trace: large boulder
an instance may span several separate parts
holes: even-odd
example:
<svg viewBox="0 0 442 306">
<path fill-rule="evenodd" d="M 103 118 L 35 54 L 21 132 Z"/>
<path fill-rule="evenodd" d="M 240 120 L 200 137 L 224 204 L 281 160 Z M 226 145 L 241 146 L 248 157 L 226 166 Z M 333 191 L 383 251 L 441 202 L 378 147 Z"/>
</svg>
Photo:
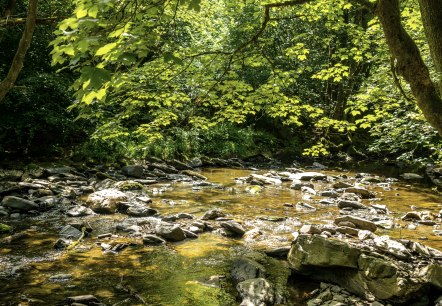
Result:
<svg viewBox="0 0 442 306">
<path fill-rule="evenodd" d="M 116 189 L 105 189 L 100 191 L 95 192 L 89 195 L 86 202 L 93 211 L 97 213 L 101 213 L 105 214 L 114 213 L 118 208 L 120 202 L 127 201 L 127 195 L 120 191 Z"/>
<path fill-rule="evenodd" d="M 440 288 L 441 265 L 436 263 L 428 266 L 424 269 L 418 267 L 429 263 L 425 260 L 415 258 L 413 263 L 403 258 L 398 258 L 396 253 L 405 254 L 404 245 L 391 239 L 374 235 L 372 239 L 367 239 L 365 244 L 343 241 L 335 239 L 328 239 L 318 235 L 300 235 L 293 245 L 288 256 L 288 260 L 291 267 L 295 272 L 305 275 L 317 280 L 338 284 L 354 294 L 370 300 L 376 299 L 384 300 L 393 304 L 404 304 L 422 294 L 430 284 Z"/>
<path fill-rule="evenodd" d="M 19 197 L 11 196 L 5 196 L 0 204 L 4 207 L 10 210 L 18 210 L 24 212 L 26 212 L 32 210 L 38 209 L 39 207 L 35 202 L 25 199 Z"/>
</svg>

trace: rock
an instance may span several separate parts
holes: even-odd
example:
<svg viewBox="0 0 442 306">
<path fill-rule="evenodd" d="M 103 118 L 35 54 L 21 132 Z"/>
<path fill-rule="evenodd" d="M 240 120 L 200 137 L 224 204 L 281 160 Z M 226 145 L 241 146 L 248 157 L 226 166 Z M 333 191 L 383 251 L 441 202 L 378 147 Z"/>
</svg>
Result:
<svg viewBox="0 0 442 306">
<path fill-rule="evenodd" d="M 257 194 L 261 192 L 263 189 L 264 191 L 264 187 L 259 185 L 251 185 L 253 186 L 248 186 L 245 188 L 245 192 L 251 194 Z"/>
<path fill-rule="evenodd" d="M 61 229 L 59 233 L 59 235 L 65 238 L 77 240 L 78 239 L 82 236 L 82 232 L 76 228 L 70 225 L 67 225 Z"/>
<path fill-rule="evenodd" d="M 308 187 L 313 189 L 314 187 L 314 185 L 312 183 L 299 180 L 293 180 L 290 186 L 291 189 L 297 190 L 301 190 L 303 186 L 304 187 Z"/>
<path fill-rule="evenodd" d="M 94 212 L 99 213 L 109 214 L 110 213 L 114 213 L 118 208 L 119 203 L 127 200 L 127 196 L 122 192 L 116 189 L 106 189 L 90 194 L 87 199 L 86 202 Z"/>
<path fill-rule="evenodd" d="M 266 255 L 270 257 L 282 259 L 286 259 L 291 247 L 289 246 L 283 246 L 285 247 L 273 248 L 275 249 L 266 250 L 264 251 Z"/>
<path fill-rule="evenodd" d="M 193 239 L 198 238 L 198 234 L 195 233 L 189 230 L 183 229 L 183 231 L 187 239 L 188 238 Z"/>
<path fill-rule="evenodd" d="M 338 208 L 342 209 L 346 208 L 357 209 L 368 209 L 368 207 L 359 202 L 355 201 L 343 200 L 339 200 L 337 206 L 338 204 Z"/>
<path fill-rule="evenodd" d="M 263 175 L 255 174 L 254 173 L 250 175 L 248 181 L 255 180 L 263 184 L 272 185 L 280 185 L 282 184 L 282 180 L 278 178 L 275 178 Z"/>
<path fill-rule="evenodd" d="M 442 290 L 442 265 L 440 264 L 430 264 L 426 269 L 425 274 L 424 274 L 428 282 L 432 285 L 436 287 L 440 290 Z"/>
<path fill-rule="evenodd" d="M 193 177 L 199 179 L 204 180 L 208 180 L 206 179 L 208 178 L 203 175 L 195 171 L 189 170 L 184 170 L 180 172 L 182 174 Z"/>
<path fill-rule="evenodd" d="M 410 253 L 404 245 L 399 242 L 396 241 L 391 239 L 387 236 L 376 236 L 373 240 L 377 248 L 378 248 L 384 252 L 388 253 L 400 259 L 407 259 L 411 257 Z"/>
<path fill-rule="evenodd" d="M 169 162 L 169 163 L 178 170 L 191 170 L 192 168 L 193 167 L 188 164 L 183 162 L 176 159 L 174 159 Z"/>
<path fill-rule="evenodd" d="M 359 234 L 359 230 L 356 229 L 354 225 L 355 224 L 351 224 L 354 226 L 349 226 L 341 223 L 346 223 L 342 221 L 336 229 L 337 232 L 348 235 L 353 236 L 358 236 Z"/>
<path fill-rule="evenodd" d="M 152 170 L 158 169 L 164 172 L 164 173 L 171 174 L 178 174 L 179 171 L 175 168 L 172 166 L 162 163 L 153 163 L 149 165 L 149 169 Z"/>
<path fill-rule="evenodd" d="M 297 202 L 299 203 L 296 203 L 295 208 L 296 210 L 301 211 L 315 211 L 316 209 L 315 207 L 306 203 L 301 202 Z"/>
<path fill-rule="evenodd" d="M 327 175 L 321 173 L 315 172 L 304 172 L 300 173 L 295 173 L 290 176 L 290 179 L 295 180 L 305 181 L 316 180 L 325 180 L 327 179 Z"/>
<path fill-rule="evenodd" d="M 314 279 L 338 284 L 354 294 L 370 299 L 388 300 L 393 304 L 404 304 L 409 300 L 415 297 L 426 285 L 422 278 L 410 275 L 413 271 L 408 264 L 402 264 L 384 256 L 366 254 L 356 245 L 341 241 L 324 238 L 320 236 L 300 235 L 289 252 L 288 259 L 290 266 L 299 273 L 310 276 Z"/>
<path fill-rule="evenodd" d="M 5 196 L 0 204 L 4 207 L 10 210 L 18 210 L 24 212 L 26 212 L 32 210 L 37 210 L 39 207 L 35 202 L 25 199 L 19 197 L 11 196 Z"/>
<path fill-rule="evenodd" d="M 316 195 L 316 191 L 312 188 L 304 186 L 303 187 L 302 185 L 301 190 L 303 193 L 307 193 L 312 195 Z"/>
<path fill-rule="evenodd" d="M 348 188 L 353 187 L 353 185 L 345 182 L 340 181 L 340 182 L 335 183 L 331 186 L 336 189 Z"/>
<path fill-rule="evenodd" d="M 220 223 L 220 226 L 229 231 L 234 236 L 238 237 L 242 237 L 245 233 L 246 232 L 244 228 L 238 223 L 234 221 L 228 221 Z"/>
<path fill-rule="evenodd" d="M 372 198 L 376 197 L 375 196 L 374 193 L 364 188 L 358 187 L 348 187 L 350 188 L 346 188 L 345 191 L 347 193 L 353 193 L 358 195 L 365 199 Z"/>
<path fill-rule="evenodd" d="M 139 165 L 128 165 L 124 167 L 120 170 L 122 171 L 124 175 L 131 177 L 138 178 L 142 178 L 144 173 L 144 169 L 143 166 Z"/>
<path fill-rule="evenodd" d="M 325 191 L 322 191 L 320 194 L 320 196 L 324 197 L 333 198 L 338 198 L 340 194 L 337 192 L 333 190 L 329 190 Z"/>
<path fill-rule="evenodd" d="M 358 217 L 347 215 L 345 216 L 336 218 L 334 221 L 335 224 L 338 225 L 342 222 L 350 222 L 355 225 L 356 228 L 363 230 L 368 230 L 372 232 L 375 232 L 377 228 L 376 224 L 370 221 Z"/>
<path fill-rule="evenodd" d="M 49 281 L 56 282 L 63 282 L 71 280 L 73 278 L 72 274 L 57 274 L 49 277 Z"/>
<path fill-rule="evenodd" d="M 146 235 L 144 236 L 143 237 L 143 244 L 146 245 L 158 245 L 166 243 L 166 241 L 162 238 L 155 235 Z"/>
<path fill-rule="evenodd" d="M 357 268 L 358 264 L 358 259 L 361 253 L 361 251 L 341 241 L 330 239 L 326 239 L 320 236 L 304 235 L 299 235 L 299 236 L 289 253 L 288 258 L 290 265 L 295 271 L 302 272 L 307 266 L 332 267 L 342 267 Z"/>
<path fill-rule="evenodd" d="M 202 220 L 214 220 L 221 217 L 224 217 L 225 215 L 220 209 L 216 208 L 208 211 L 202 216 Z"/>
<path fill-rule="evenodd" d="M 0 181 L 20 181 L 22 176 L 25 173 L 21 170 L 17 170 L 13 169 L 11 170 L 5 169 L 1 169 L 0 172 Z"/>
<path fill-rule="evenodd" d="M 71 217 L 78 217 L 90 215 L 94 214 L 93 210 L 87 207 L 78 205 L 68 210 L 66 214 Z"/>
<path fill-rule="evenodd" d="M 203 165 L 203 160 L 202 162 L 201 158 L 195 157 L 191 159 L 187 162 L 190 167 L 195 168 L 202 167 Z"/>
<path fill-rule="evenodd" d="M 237 258 L 233 260 L 232 264 L 231 273 L 231 277 L 235 285 L 245 280 L 250 279 L 256 278 L 265 277 L 266 269 L 262 265 L 255 261 L 251 259 L 244 257 L 240 257 L 242 258 Z"/>
<path fill-rule="evenodd" d="M 132 190 L 141 190 L 143 189 L 143 185 L 141 183 L 130 180 L 126 180 L 128 181 L 120 181 L 115 184 L 114 187 L 118 189 L 123 191 Z"/>
<path fill-rule="evenodd" d="M 127 209 L 124 213 L 130 216 L 139 217 L 143 217 L 152 216 L 158 214 L 158 211 L 152 208 L 141 205 L 131 205 L 131 206 L 127 208 Z"/>
<path fill-rule="evenodd" d="M 418 180 L 423 179 L 423 176 L 413 173 L 404 173 L 400 175 L 404 180 Z"/>
<path fill-rule="evenodd" d="M 322 231 L 318 226 L 314 225 L 308 225 L 306 224 L 302 226 L 299 231 L 300 234 L 321 234 Z"/>
<path fill-rule="evenodd" d="M 100 302 L 99 301 L 95 296 L 91 295 L 82 295 L 80 296 L 74 296 L 66 298 L 66 302 L 71 304 L 74 303 L 85 305 L 97 305 L 95 304 Z"/>
<path fill-rule="evenodd" d="M 117 231 L 122 231 L 122 232 L 138 234 L 142 231 L 142 227 L 138 225 L 123 222 L 118 224 L 115 227 Z"/>
<path fill-rule="evenodd" d="M 250 279 L 242 282 L 238 284 L 236 288 L 239 294 L 242 299 L 240 306 L 260 306 L 273 305 L 274 301 L 274 293 L 272 285 L 264 278 L 258 278 L 254 279 Z"/>
<path fill-rule="evenodd" d="M 185 239 L 186 238 L 185 234 L 183 230 L 180 226 L 179 224 L 170 224 L 166 222 L 159 222 L 155 228 L 155 233 L 165 239 L 169 241 L 181 241 Z"/>
<path fill-rule="evenodd" d="M 402 220 L 407 221 L 430 221 L 434 220 L 435 217 L 431 212 L 427 211 L 410 211 L 412 212 L 407 212 L 402 218 Z"/>
</svg>

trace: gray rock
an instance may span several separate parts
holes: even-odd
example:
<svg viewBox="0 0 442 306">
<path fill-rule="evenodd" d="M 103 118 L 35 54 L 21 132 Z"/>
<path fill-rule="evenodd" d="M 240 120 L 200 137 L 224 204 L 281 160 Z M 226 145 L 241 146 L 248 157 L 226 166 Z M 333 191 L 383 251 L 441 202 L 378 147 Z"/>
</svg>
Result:
<svg viewBox="0 0 442 306">
<path fill-rule="evenodd" d="M 273 286 L 266 279 L 262 278 L 255 278 L 246 280 L 238 284 L 236 288 L 239 294 L 242 299 L 240 306 L 259 306 L 274 305 L 274 293 Z"/>
<path fill-rule="evenodd" d="M 423 176 L 419 175 L 420 174 L 410 173 L 404 173 L 400 175 L 404 180 L 419 180 L 423 179 Z"/>
<path fill-rule="evenodd" d="M 334 223 L 338 225 L 342 222 L 349 222 L 353 223 L 356 227 L 357 228 L 363 230 L 368 230 L 372 232 L 375 232 L 377 228 L 376 224 L 370 221 L 358 217 L 347 215 L 345 216 L 336 218 L 334 222 Z"/>
<path fill-rule="evenodd" d="M 376 247 L 384 252 L 388 253 L 400 259 L 409 259 L 411 256 L 410 252 L 407 249 L 403 244 L 397 241 L 391 239 L 387 236 L 376 236 L 373 240 Z"/>
<path fill-rule="evenodd" d="M 242 237 L 245 233 L 246 232 L 244 228 L 237 222 L 233 221 L 227 221 L 220 223 L 221 228 L 222 227 L 231 233 L 232 233 L 233 236 L 238 237 Z"/>
<path fill-rule="evenodd" d="M 256 278 L 265 277 L 266 269 L 262 265 L 255 261 L 244 257 L 234 259 L 232 263 L 231 276 L 234 284 L 237 284 L 245 280 L 250 279 Z"/>
<path fill-rule="evenodd" d="M 330 267 L 339 267 L 358 268 L 358 259 L 361 253 L 359 249 L 353 247 L 346 243 L 337 240 L 327 239 L 320 236 L 304 235 L 299 235 L 288 256 L 288 259 L 291 266 L 295 271 L 303 272 L 304 269 L 309 266 Z"/>
<path fill-rule="evenodd" d="M 103 213 L 107 214 L 110 213 L 114 213 L 118 209 L 119 203 L 127 200 L 127 196 L 122 192 L 116 189 L 106 189 L 90 194 L 87 199 L 86 202 L 94 212 L 99 213 Z"/>
<path fill-rule="evenodd" d="M 131 177 L 138 178 L 142 178 L 144 173 L 144 169 L 143 166 L 139 165 L 128 165 L 124 167 L 120 170 L 122 171 L 124 175 Z"/>
<path fill-rule="evenodd" d="M 290 188 L 296 190 L 301 190 L 303 186 L 304 187 L 314 188 L 314 187 L 313 183 L 308 182 L 299 180 L 293 180 L 290 186 Z"/>
<path fill-rule="evenodd" d="M 22 176 L 25 173 L 21 170 L 15 170 L 1 169 L 0 172 L 0 181 L 20 181 Z"/>
<path fill-rule="evenodd" d="M 355 201 L 343 200 L 339 200 L 337 206 L 338 204 L 338 208 L 342 209 L 346 208 L 357 209 L 368 209 L 368 207 L 359 202 Z"/>
<path fill-rule="evenodd" d="M 346 188 L 345 191 L 347 193 L 353 193 L 358 195 L 365 199 L 372 198 L 376 197 L 375 196 L 374 193 L 364 188 L 358 187 L 348 187 L 350 188 Z"/>
<path fill-rule="evenodd" d="M 158 214 L 158 211 L 152 208 L 141 205 L 131 205 L 130 208 L 129 206 L 125 212 L 125 214 L 126 214 L 130 216 L 139 217 L 143 217 L 152 216 Z"/>
<path fill-rule="evenodd" d="M 24 212 L 25 212 L 38 209 L 39 207 L 35 202 L 25 199 L 13 196 L 5 196 L 0 204 L 4 207 L 10 210 L 18 210 Z"/>
<path fill-rule="evenodd" d="M 195 171 L 189 170 L 184 170 L 179 173 L 198 179 L 203 180 L 208 180 L 206 179 L 208 178 L 203 175 Z"/>
<path fill-rule="evenodd" d="M 151 234 L 143 236 L 143 244 L 146 245 L 158 245 L 166 243 L 166 241 L 162 238 L 155 235 L 152 235 Z"/>
<path fill-rule="evenodd" d="M 280 185 L 282 184 L 282 180 L 281 179 L 263 175 L 255 174 L 254 173 L 249 176 L 248 181 L 256 180 L 257 181 L 263 184 L 272 185 Z"/>
<path fill-rule="evenodd" d="M 333 188 L 339 189 L 353 187 L 353 185 L 345 182 L 339 181 L 341 182 L 337 182 L 332 185 Z"/>
<path fill-rule="evenodd" d="M 84 206 L 80 206 L 78 205 L 68 210 L 66 214 L 71 217 L 78 217 L 90 215 L 94 214 L 94 212 L 89 208 Z"/>
<path fill-rule="evenodd" d="M 220 209 L 216 208 L 208 211 L 203 215 L 201 219 L 204 220 L 214 220 L 221 217 L 224 217 L 225 215 Z"/>
<path fill-rule="evenodd" d="M 314 225 L 308 225 L 306 224 L 302 226 L 299 231 L 302 234 L 321 234 L 322 230 L 318 226 Z"/>
<path fill-rule="evenodd" d="M 307 181 L 314 180 L 323 180 L 327 179 L 327 175 L 321 173 L 315 172 L 304 172 L 300 173 L 295 173 L 290 176 L 290 179 L 295 180 Z"/>
<path fill-rule="evenodd" d="M 183 230 L 180 226 L 179 224 L 170 224 L 166 222 L 159 222 L 155 228 L 155 233 L 165 239 L 169 241 L 181 241 L 185 239 L 186 238 L 185 234 Z"/>
<path fill-rule="evenodd" d="M 77 240 L 78 239 L 82 236 L 82 232 L 76 228 L 70 225 L 67 225 L 60 230 L 59 235 L 65 238 Z"/>
</svg>

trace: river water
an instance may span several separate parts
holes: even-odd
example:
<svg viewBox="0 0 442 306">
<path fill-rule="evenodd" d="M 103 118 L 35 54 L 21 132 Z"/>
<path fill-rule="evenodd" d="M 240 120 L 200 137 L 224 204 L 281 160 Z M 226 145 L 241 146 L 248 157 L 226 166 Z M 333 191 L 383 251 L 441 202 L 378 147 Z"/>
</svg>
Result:
<svg viewBox="0 0 442 306">
<path fill-rule="evenodd" d="M 252 170 L 209 168 L 200 172 L 218 186 L 196 187 L 189 183 L 154 184 L 147 187 L 143 192 L 154 200 L 151 207 L 157 209 L 163 216 L 178 213 L 189 213 L 199 219 L 208 209 L 219 208 L 230 217 L 241 222 L 246 229 L 259 228 L 259 235 L 249 235 L 242 239 L 233 239 L 209 232 L 201 234 L 199 238 L 155 247 L 144 247 L 140 238 L 128 238 L 123 235 L 99 242 L 126 243 L 130 246 L 118 253 L 104 253 L 96 237 L 100 233 L 114 232 L 115 223 L 134 219 L 121 214 L 85 217 L 94 231 L 73 250 L 60 252 L 53 249 L 54 242 L 58 239 L 58 231 L 64 224 L 78 222 L 80 218 L 70 218 L 50 213 L 40 216 L 17 221 L 11 225 L 29 232 L 26 237 L 11 244 L 0 246 L 0 305 L 62 305 L 65 297 L 86 294 L 91 294 L 107 305 L 237 305 L 234 289 L 228 278 L 230 259 L 252 249 L 265 249 L 290 245 L 293 231 L 306 223 L 315 224 L 332 223 L 335 217 L 339 216 L 339 210 L 336 206 L 318 204 L 320 196 L 308 197 L 300 191 L 289 188 L 291 182 L 285 182 L 280 186 L 266 186 L 260 193 L 252 194 L 245 191 L 248 185 L 236 183 L 234 178 L 248 176 Z M 394 220 L 392 227 L 379 228 L 376 234 L 415 240 L 442 251 L 442 237 L 434 235 L 432 226 L 419 225 L 416 229 L 407 229 L 409 222 L 402 221 L 401 216 L 412 210 L 428 210 L 437 214 L 442 208 L 442 199 L 428 187 L 402 182 L 390 183 L 380 176 L 380 183 L 365 186 L 376 193 L 376 199 L 363 200 L 364 204 L 385 204 Z M 306 202 L 316 207 L 315 211 L 301 211 L 288 204 Z M 354 177 L 355 173 L 349 172 L 326 171 L 328 175 L 339 177 Z M 329 184 L 319 181 L 314 183 L 316 191 L 326 189 Z M 290 305 L 300 305 L 293 297 Z"/>
</svg>

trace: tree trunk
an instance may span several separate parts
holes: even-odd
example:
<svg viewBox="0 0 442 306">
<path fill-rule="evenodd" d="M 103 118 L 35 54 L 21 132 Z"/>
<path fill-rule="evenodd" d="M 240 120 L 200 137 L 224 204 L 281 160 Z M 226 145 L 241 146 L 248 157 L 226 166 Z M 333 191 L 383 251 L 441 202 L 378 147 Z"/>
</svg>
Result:
<svg viewBox="0 0 442 306">
<path fill-rule="evenodd" d="M 415 43 L 402 26 L 398 0 L 379 0 L 376 9 L 376 13 L 382 25 L 386 40 L 392 55 L 395 58 L 398 71 L 409 84 L 418 106 L 426 119 L 438 132 L 442 137 L 442 100 L 438 93 L 435 85 L 430 77 L 428 68 L 423 61 L 419 51 Z M 431 32 L 432 39 L 437 39 L 436 33 L 442 31 L 442 28 L 433 28 L 432 26 L 442 21 L 438 20 L 432 20 L 433 16 L 437 15 L 441 16 L 441 12 L 435 12 L 437 6 L 441 6 L 438 0 L 419 0 L 425 5 L 420 8 L 427 11 L 424 18 L 429 18 L 428 22 L 432 25 L 426 25 L 426 29 Z"/>
<path fill-rule="evenodd" d="M 23 66 L 23 64 L 27 51 L 30 46 L 33 34 L 35 28 L 37 11 L 37 4 L 38 0 L 29 0 L 28 14 L 22 36 L 20 40 L 18 48 L 16 52 L 9 70 L 7 75 L 4 80 L 0 84 L 0 103 L 13 86 Z"/>
<path fill-rule="evenodd" d="M 431 54 L 432 59 L 436 70 L 439 75 L 438 86 L 439 84 L 439 95 L 442 94 L 442 30 L 442 0 L 419 0 L 421 14 L 425 32 L 428 42 Z"/>
</svg>

